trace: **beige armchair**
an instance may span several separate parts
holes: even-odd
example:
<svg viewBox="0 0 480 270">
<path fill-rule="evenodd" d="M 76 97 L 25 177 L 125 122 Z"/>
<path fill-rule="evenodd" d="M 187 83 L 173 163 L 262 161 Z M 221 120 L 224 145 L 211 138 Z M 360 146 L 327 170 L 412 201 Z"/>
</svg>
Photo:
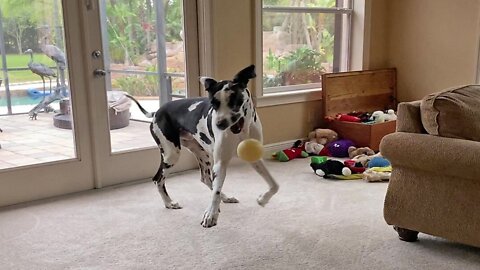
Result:
<svg viewBox="0 0 480 270">
<path fill-rule="evenodd" d="M 393 169 L 385 199 L 384 216 L 387 223 L 394 226 L 402 241 L 416 241 L 419 232 L 441 237 L 457 242 L 480 247 L 480 85 L 470 85 L 450 89 L 427 96 L 421 101 L 399 104 L 398 109 L 397 132 L 384 137 L 380 146 L 382 154 L 391 162 Z"/>
</svg>

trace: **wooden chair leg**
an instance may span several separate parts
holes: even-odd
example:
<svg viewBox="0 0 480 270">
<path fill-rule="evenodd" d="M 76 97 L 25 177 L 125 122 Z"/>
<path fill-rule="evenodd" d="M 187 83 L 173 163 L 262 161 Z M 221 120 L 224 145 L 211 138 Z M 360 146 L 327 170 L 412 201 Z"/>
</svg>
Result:
<svg viewBox="0 0 480 270">
<path fill-rule="evenodd" d="M 397 231 L 400 240 L 408 242 L 414 242 L 418 240 L 418 234 L 419 232 L 403 228 L 397 226 L 393 226 L 394 230 Z"/>
</svg>

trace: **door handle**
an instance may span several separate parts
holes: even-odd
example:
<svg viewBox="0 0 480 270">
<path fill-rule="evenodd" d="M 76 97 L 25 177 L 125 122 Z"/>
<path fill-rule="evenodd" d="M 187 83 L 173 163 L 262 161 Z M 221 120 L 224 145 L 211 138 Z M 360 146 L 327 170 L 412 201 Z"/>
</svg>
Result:
<svg viewBox="0 0 480 270">
<path fill-rule="evenodd" d="M 96 59 L 100 58 L 102 56 L 102 52 L 100 50 L 96 50 L 92 52 L 92 57 Z"/>
<path fill-rule="evenodd" d="M 94 76 L 97 77 L 104 77 L 106 75 L 106 71 L 103 69 L 95 69 L 93 72 Z"/>
</svg>

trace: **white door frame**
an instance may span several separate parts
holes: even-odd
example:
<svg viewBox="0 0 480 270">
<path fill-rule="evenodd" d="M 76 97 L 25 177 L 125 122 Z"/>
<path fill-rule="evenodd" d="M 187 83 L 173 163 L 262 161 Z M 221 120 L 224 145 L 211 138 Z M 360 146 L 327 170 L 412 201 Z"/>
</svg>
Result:
<svg viewBox="0 0 480 270">
<path fill-rule="evenodd" d="M 84 42 L 83 42 L 81 18 L 78 13 L 82 1 L 71 1 L 63 0 L 63 8 L 65 31 L 66 53 L 69 65 L 69 83 L 71 96 L 74 126 L 73 131 L 76 149 L 76 158 L 15 168 L 7 169 L 0 171 L 0 206 L 9 205 L 38 199 L 90 189 L 94 187 L 93 178 L 93 162 L 91 158 L 92 154 L 89 120 L 91 114 L 88 108 L 88 87 L 86 83 L 87 78 L 84 55 L 82 54 Z"/>
</svg>

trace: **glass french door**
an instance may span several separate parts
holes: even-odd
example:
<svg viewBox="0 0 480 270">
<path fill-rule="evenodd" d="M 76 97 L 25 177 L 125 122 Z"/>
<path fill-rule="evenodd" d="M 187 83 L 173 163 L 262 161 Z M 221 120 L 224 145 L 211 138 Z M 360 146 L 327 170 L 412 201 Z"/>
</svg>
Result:
<svg viewBox="0 0 480 270">
<path fill-rule="evenodd" d="M 78 28 L 81 22 L 76 1 L 49 0 L 47 1 L 0 1 L 0 50 L 1 54 L 0 121 L 0 196 L 0 206 L 12 204 L 94 188 L 91 130 L 89 123 L 91 116 L 87 97 L 89 88 L 86 82 L 86 67 L 82 44 L 84 38 Z"/>
<path fill-rule="evenodd" d="M 94 158 L 96 162 L 96 186 L 100 187 L 124 182 L 128 180 L 150 178 L 156 172 L 159 161 L 159 151 L 149 131 L 151 119 L 147 119 L 138 108 L 125 94 L 133 96 L 149 111 L 153 112 L 168 101 L 199 95 L 199 75 L 196 1 L 182 0 L 157 0 L 153 1 L 137 0 L 92 0 L 85 13 L 88 39 L 87 49 L 91 56 L 92 93 L 91 97 L 92 109 L 97 124 L 94 129 Z M 179 162 L 177 170 L 190 168 L 196 165 L 192 156 L 184 155 L 184 159 Z"/>
<path fill-rule="evenodd" d="M 0 1 L 0 27 L 5 33 L 0 32 L 1 65 L 3 72 L 0 76 L 0 147 L 0 206 L 8 205 L 63 194 L 107 186 L 137 179 L 150 178 L 156 171 L 159 161 L 159 151 L 149 133 L 149 122 L 123 94 L 127 93 L 136 97 L 148 110 L 154 111 L 166 101 L 199 95 L 199 75 L 196 1 L 182 0 L 155 1 L 133 0 L 87 0 L 79 1 L 53 0 L 39 1 L 33 9 L 29 0 L 13 1 Z M 192 156 L 184 155 L 175 169 L 180 170 L 194 167 L 196 163 Z M 55 48 L 64 54 L 64 59 L 48 56 L 48 48 Z M 11 28 L 24 22 L 23 34 L 16 38 Z M 44 71 L 50 69 L 53 74 L 40 76 L 33 67 L 43 67 Z M 25 14 L 31 14 L 31 19 L 25 18 Z"/>
</svg>

